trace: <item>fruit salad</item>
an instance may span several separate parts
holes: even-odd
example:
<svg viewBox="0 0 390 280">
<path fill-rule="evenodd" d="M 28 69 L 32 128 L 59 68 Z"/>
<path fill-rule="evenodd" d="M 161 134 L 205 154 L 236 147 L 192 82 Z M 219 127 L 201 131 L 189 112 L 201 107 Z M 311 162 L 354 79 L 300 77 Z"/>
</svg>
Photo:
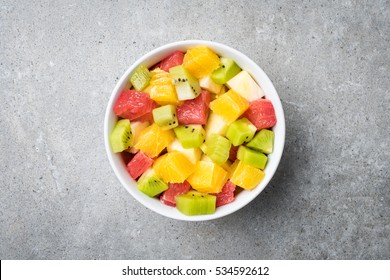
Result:
<svg viewBox="0 0 390 280">
<path fill-rule="evenodd" d="M 142 64 L 137 67 L 130 76 L 130 88 L 123 90 L 115 102 L 113 109 L 118 119 L 110 135 L 110 144 L 113 153 L 121 153 L 129 174 L 136 182 L 138 190 L 153 199 L 158 199 L 168 207 L 176 207 L 178 211 L 186 215 L 196 215 L 213 214 L 217 208 L 233 202 L 237 193 L 241 191 L 251 191 L 263 180 L 269 154 L 273 152 L 274 135 L 272 128 L 277 122 L 272 102 L 264 97 L 264 93 L 261 87 L 246 70 L 241 68 L 235 61 L 228 57 L 221 57 L 206 46 L 197 46 L 184 52 L 176 51 L 151 68 Z"/>
</svg>

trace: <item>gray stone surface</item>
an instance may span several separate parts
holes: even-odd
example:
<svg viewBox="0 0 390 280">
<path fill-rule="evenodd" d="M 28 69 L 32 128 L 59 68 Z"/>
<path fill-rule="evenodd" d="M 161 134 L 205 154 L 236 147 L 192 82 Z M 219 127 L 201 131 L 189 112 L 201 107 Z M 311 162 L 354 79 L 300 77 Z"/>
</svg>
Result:
<svg viewBox="0 0 390 280">
<path fill-rule="evenodd" d="M 162 259 L 166 258 L 191 259 L 390 259 L 390 112 L 389 74 L 390 18 L 389 1 L 153 1 L 22 1 L 0 0 L 0 259 Z M 259 64 L 269 75 L 281 97 L 286 115 L 287 135 L 284 156 L 275 177 L 263 193 L 247 207 L 227 217 L 208 222 L 190 223 L 172 220 L 160 216 L 142 206 L 129 195 L 117 180 L 107 160 L 103 143 L 103 121 L 106 104 L 118 78 L 140 56 L 160 45 L 182 39 L 207 39 L 227 44 L 245 53 Z"/>
</svg>

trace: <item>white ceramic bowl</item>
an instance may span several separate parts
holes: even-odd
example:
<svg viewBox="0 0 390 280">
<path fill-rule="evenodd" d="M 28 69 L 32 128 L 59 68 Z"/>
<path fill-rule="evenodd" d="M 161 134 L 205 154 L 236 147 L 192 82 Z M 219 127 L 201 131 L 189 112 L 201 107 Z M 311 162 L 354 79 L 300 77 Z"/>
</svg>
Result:
<svg viewBox="0 0 390 280">
<path fill-rule="evenodd" d="M 143 205 L 156 212 L 167 217 L 180 220 L 193 221 L 201 221 L 219 218 L 235 212 L 246 205 L 259 195 L 269 182 L 273 176 L 281 159 L 284 146 L 285 136 L 285 122 L 283 110 L 279 97 L 272 83 L 266 74 L 258 65 L 245 55 L 238 51 L 232 48 L 222 44 L 214 42 L 197 40 L 190 40 L 176 42 L 162 46 L 148 53 L 139 59 L 126 71 L 118 82 L 113 91 L 107 106 L 104 123 L 104 135 L 105 145 L 110 164 L 119 180 L 130 194 Z M 273 128 L 275 134 L 274 147 L 274 152 L 269 155 L 267 166 L 264 171 L 266 176 L 257 187 L 251 191 L 243 191 L 238 194 L 234 202 L 217 208 L 215 213 L 211 215 L 187 216 L 180 213 L 176 208 L 164 205 L 157 199 L 146 196 L 137 189 L 135 181 L 130 177 L 120 154 L 114 154 L 111 150 L 109 142 L 109 135 L 113 128 L 117 118 L 113 111 L 113 106 L 117 98 L 120 94 L 128 85 L 128 80 L 130 75 L 138 65 L 144 63 L 148 68 L 160 61 L 175 50 L 185 51 L 199 45 L 206 45 L 216 53 L 221 56 L 232 58 L 241 68 L 248 71 L 256 81 L 263 88 L 266 98 L 272 101 L 276 113 L 277 123 Z"/>
</svg>

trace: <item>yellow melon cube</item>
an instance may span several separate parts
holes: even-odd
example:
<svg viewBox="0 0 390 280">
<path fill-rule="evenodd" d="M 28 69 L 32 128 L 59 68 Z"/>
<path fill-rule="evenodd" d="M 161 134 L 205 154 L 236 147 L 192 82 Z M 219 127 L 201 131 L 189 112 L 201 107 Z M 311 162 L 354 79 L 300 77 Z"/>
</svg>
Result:
<svg viewBox="0 0 390 280">
<path fill-rule="evenodd" d="M 150 82 L 150 86 L 147 89 L 151 99 L 155 101 L 160 105 L 166 105 L 168 104 L 177 105 L 180 103 L 177 96 L 175 86 L 174 86 L 171 74 L 160 69 L 157 68 L 151 71 L 152 77 Z"/>
<path fill-rule="evenodd" d="M 186 156 L 179 152 L 174 151 L 163 155 L 156 160 L 153 165 L 153 168 L 159 178 L 160 177 L 164 181 L 168 183 L 181 183 L 185 181 L 189 175 L 191 175 L 194 169 L 194 165 Z"/>
<path fill-rule="evenodd" d="M 230 181 L 236 185 L 247 190 L 251 190 L 255 188 L 263 179 L 265 175 L 263 171 L 259 169 L 243 163 L 242 161 L 238 160 L 236 160 L 230 168 L 229 177 L 230 177 Z"/>
<path fill-rule="evenodd" d="M 187 180 L 196 191 L 207 193 L 219 193 L 222 189 L 228 178 L 227 173 L 224 169 L 211 161 L 199 161 L 196 165 L 195 170 L 191 176 L 189 176 Z"/>
<path fill-rule="evenodd" d="M 215 113 L 220 116 L 229 124 L 233 122 L 242 114 L 249 108 L 249 102 L 244 98 L 233 90 L 229 90 L 229 91 L 219 97 L 210 103 L 210 109 Z"/>
<path fill-rule="evenodd" d="M 224 85 L 216 84 L 211 78 L 211 76 L 206 76 L 199 79 L 199 84 L 202 89 L 206 89 L 207 90 L 211 93 L 215 94 L 219 94 L 223 86 Z"/>
<path fill-rule="evenodd" d="M 229 123 L 225 121 L 222 117 L 213 112 L 211 112 L 209 116 L 208 121 L 205 127 L 206 137 L 206 139 L 212 134 L 226 135 L 225 134 L 229 125 Z"/>
<path fill-rule="evenodd" d="M 227 82 L 227 86 L 231 89 L 235 91 L 250 102 L 258 99 L 264 96 L 264 93 L 262 89 L 255 81 L 247 71 L 241 71 L 240 73 L 235 76 Z"/>
<path fill-rule="evenodd" d="M 150 157 L 152 158 L 158 156 L 162 150 L 168 146 L 175 138 L 175 133 L 171 130 L 162 130 L 155 122 L 153 124 L 142 130 L 137 140 L 134 145 L 134 148 L 142 151 Z"/>
<path fill-rule="evenodd" d="M 168 145 L 167 150 L 169 152 L 171 152 L 176 151 L 181 153 L 187 157 L 194 165 L 200 160 L 202 154 L 202 150 L 199 148 L 191 148 L 187 149 L 182 146 L 180 142 L 176 139 Z"/>
<path fill-rule="evenodd" d="M 220 60 L 218 56 L 211 50 L 205 46 L 199 46 L 188 50 L 184 56 L 183 62 L 183 66 L 194 76 L 199 79 L 205 76 L 211 75 L 212 72 L 218 68 L 220 64 Z"/>
</svg>

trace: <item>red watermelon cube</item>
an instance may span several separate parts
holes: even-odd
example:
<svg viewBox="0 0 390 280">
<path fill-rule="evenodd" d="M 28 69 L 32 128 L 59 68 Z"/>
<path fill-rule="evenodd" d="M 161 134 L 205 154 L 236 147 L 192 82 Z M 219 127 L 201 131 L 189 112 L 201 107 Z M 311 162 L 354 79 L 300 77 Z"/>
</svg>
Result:
<svg viewBox="0 0 390 280">
<path fill-rule="evenodd" d="M 135 120 L 145 115 L 150 116 L 153 109 L 157 106 L 155 102 L 149 97 L 149 95 L 143 92 L 132 90 L 124 90 L 120 95 L 116 101 L 114 105 L 114 111 L 117 116 L 131 120 Z"/>
<path fill-rule="evenodd" d="M 169 183 L 168 186 L 168 190 L 165 191 L 160 197 L 160 201 L 166 205 L 175 207 L 176 205 L 175 196 L 187 193 L 190 189 L 191 188 L 190 184 L 186 181 L 182 182 L 184 183 Z"/>
<path fill-rule="evenodd" d="M 231 145 L 231 146 L 229 154 L 229 160 L 233 162 L 237 159 L 237 154 L 239 146 L 237 146 Z"/>
<path fill-rule="evenodd" d="M 153 117 L 152 110 L 156 108 L 157 106 L 158 105 L 154 102 L 152 107 L 151 110 L 141 116 L 134 119 L 133 121 L 137 121 L 144 122 L 149 121 L 149 122 L 153 120 Z"/>
<path fill-rule="evenodd" d="M 273 127 L 277 121 L 274 108 L 272 102 L 269 100 L 261 98 L 251 102 L 249 107 L 247 111 L 243 115 L 243 117 L 247 118 L 250 122 L 256 126 L 257 130 Z"/>
<path fill-rule="evenodd" d="M 198 124 L 205 125 L 207 121 L 209 111 L 210 97 L 210 93 L 206 90 L 202 90 L 199 96 L 194 99 L 184 101 L 184 103 L 176 108 L 177 116 L 179 124 L 185 125 L 186 124 Z"/>
<path fill-rule="evenodd" d="M 127 170 L 132 178 L 135 180 L 145 172 L 148 168 L 152 166 L 153 162 L 153 159 L 149 157 L 141 151 L 139 151 L 131 160 L 127 165 Z"/>
<path fill-rule="evenodd" d="M 236 188 L 236 185 L 234 184 L 229 180 L 228 180 L 223 187 L 221 192 L 217 194 L 216 195 L 216 207 L 217 207 L 233 202 L 235 198 L 234 196 L 234 192 Z"/>
<path fill-rule="evenodd" d="M 183 53 L 179 51 L 176 51 L 162 61 L 161 62 L 159 66 L 161 70 L 163 70 L 167 72 L 169 72 L 169 69 L 172 67 L 183 64 L 184 55 Z"/>
</svg>

